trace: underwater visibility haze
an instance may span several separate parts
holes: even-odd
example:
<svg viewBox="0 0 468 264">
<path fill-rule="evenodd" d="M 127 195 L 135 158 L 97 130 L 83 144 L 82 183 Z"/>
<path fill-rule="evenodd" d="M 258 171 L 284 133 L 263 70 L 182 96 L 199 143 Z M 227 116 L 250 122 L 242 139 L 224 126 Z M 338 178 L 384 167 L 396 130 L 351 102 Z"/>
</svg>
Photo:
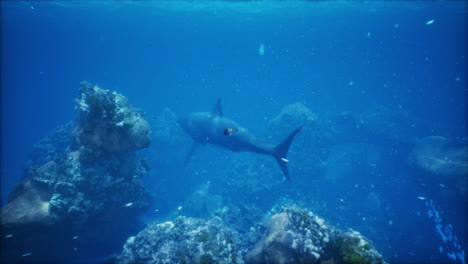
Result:
<svg viewBox="0 0 468 264">
<path fill-rule="evenodd" d="M 1 1 L 1 263 L 402 263 L 466 263 L 467 241 L 468 140 L 467 1 Z"/>
</svg>

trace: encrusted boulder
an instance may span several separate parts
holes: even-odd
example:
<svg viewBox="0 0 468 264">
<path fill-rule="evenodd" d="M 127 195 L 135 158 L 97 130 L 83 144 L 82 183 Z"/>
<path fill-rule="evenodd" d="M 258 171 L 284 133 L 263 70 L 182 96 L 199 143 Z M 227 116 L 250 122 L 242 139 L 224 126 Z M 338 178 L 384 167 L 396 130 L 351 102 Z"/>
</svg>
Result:
<svg viewBox="0 0 468 264">
<path fill-rule="evenodd" d="M 262 237 L 248 253 L 246 256 L 246 263 L 257 264 L 276 263 L 280 264 L 295 263 L 315 263 L 376 264 L 385 263 L 380 255 L 373 247 L 370 241 L 361 236 L 360 233 L 354 231 L 342 232 L 329 225 L 321 218 L 307 210 L 293 206 L 283 208 L 281 211 L 273 215 L 268 223 L 266 231 Z"/>
<path fill-rule="evenodd" d="M 146 147 L 150 144 L 150 129 L 148 123 L 142 116 L 141 111 L 131 106 L 123 95 L 105 90 L 86 82 L 81 82 L 80 95 L 77 100 L 79 113 L 76 124 L 73 131 L 74 136 L 80 145 L 106 152 L 127 152 L 137 150 Z"/>
<path fill-rule="evenodd" d="M 149 131 L 146 122 L 136 110 L 130 108 L 122 96 L 93 87 L 88 84 L 82 84 L 80 100 L 95 95 L 97 100 L 103 100 L 99 105 L 88 106 L 88 112 L 81 108 L 73 135 L 71 125 L 60 127 L 36 145 L 24 179 L 10 195 L 8 203 L 1 209 L 1 223 L 2 263 L 10 263 L 39 262 L 43 263 L 68 262 L 75 257 L 91 257 L 95 254 L 109 254 L 131 234 L 139 230 L 141 226 L 139 217 L 150 205 L 150 196 L 141 183 L 141 179 L 149 171 L 149 166 L 141 156 L 131 151 L 144 146 L 148 140 Z M 109 138 L 117 135 L 125 143 L 117 143 L 113 148 L 107 144 L 113 144 L 113 138 L 103 144 L 93 144 L 94 140 L 106 139 L 106 133 L 110 133 Z M 112 111 L 103 106 L 114 101 L 114 117 L 112 122 L 107 119 Z M 87 121 L 91 122 L 96 130 L 82 131 L 82 124 Z M 118 122 L 136 122 L 132 125 L 121 127 Z M 90 88 L 93 92 L 83 91 Z"/>
<path fill-rule="evenodd" d="M 178 217 L 173 222 L 155 223 L 149 226 L 135 236 L 128 239 L 121 254 L 113 259 L 111 263 L 167 264 L 188 263 L 198 264 L 219 263 L 244 263 L 242 257 L 244 254 L 237 233 L 224 225 L 220 218 L 214 217 L 207 221 L 192 218 Z"/>
<path fill-rule="evenodd" d="M 268 225 L 267 230 L 260 240 L 251 251 L 247 254 L 246 259 L 248 263 L 278 263 L 282 264 L 289 263 L 316 263 L 324 252 L 324 248 L 330 239 L 329 231 L 323 220 L 312 213 L 304 210 L 292 209 L 288 209 L 272 216 Z"/>
</svg>

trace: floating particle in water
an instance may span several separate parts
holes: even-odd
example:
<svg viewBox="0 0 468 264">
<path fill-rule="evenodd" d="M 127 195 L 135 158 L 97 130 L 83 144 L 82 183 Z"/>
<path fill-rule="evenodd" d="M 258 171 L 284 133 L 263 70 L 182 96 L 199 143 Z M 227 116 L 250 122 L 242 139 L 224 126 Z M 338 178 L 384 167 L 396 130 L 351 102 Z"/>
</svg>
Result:
<svg viewBox="0 0 468 264">
<path fill-rule="evenodd" d="M 391 221 L 390 219 L 388 222 L 389 225 L 392 225 L 393 223 L 392 219 Z"/>
<path fill-rule="evenodd" d="M 368 39 L 371 35 L 371 32 L 367 32 L 367 37 Z"/>
<path fill-rule="evenodd" d="M 399 28 L 399 24 L 397 22 L 395 25 L 394 23 L 394 28 Z"/>
<path fill-rule="evenodd" d="M 258 51 L 259 55 L 263 56 L 265 52 L 265 47 L 263 43 L 261 43 L 258 49 Z"/>
<path fill-rule="evenodd" d="M 78 236 L 74 236 L 72 239 L 74 240 L 78 239 Z"/>
<path fill-rule="evenodd" d="M 33 254 L 30 252 L 26 253 L 25 253 L 20 256 L 24 257 L 30 256 Z"/>
<path fill-rule="evenodd" d="M 431 19 L 433 20 L 430 20 L 425 23 L 426 25 L 430 25 L 434 23 L 435 21 L 435 19 Z"/>
<path fill-rule="evenodd" d="M 13 234 L 9 234 L 5 236 L 5 238 L 9 238 L 13 237 Z"/>
<path fill-rule="evenodd" d="M 461 81 L 461 78 L 460 77 L 456 77 L 455 80 L 456 81 Z"/>
<path fill-rule="evenodd" d="M 183 209 L 182 208 L 182 206 L 180 206 L 176 209 L 179 210 Z"/>
<path fill-rule="evenodd" d="M 420 200 L 426 200 L 426 198 L 422 196 L 421 196 L 416 197 Z"/>
<path fill-rule="evenodd" d="M 133 203 L 131 202 L 128 203 L 123 206 L 125 207 L 129 207 L 133 205 Z"/>
<path fill-rule="evenodd" d="M 354 81 L 349 81 L 348 84 L 349 86 L 353 86 L 354 85 Z"/>
<path fill-rule="evenodd" d="M 281 158 L 281 160 L 287 163 L 288 161 L 289 163 L 289 160 L 285 158 Z"/>
</svg>

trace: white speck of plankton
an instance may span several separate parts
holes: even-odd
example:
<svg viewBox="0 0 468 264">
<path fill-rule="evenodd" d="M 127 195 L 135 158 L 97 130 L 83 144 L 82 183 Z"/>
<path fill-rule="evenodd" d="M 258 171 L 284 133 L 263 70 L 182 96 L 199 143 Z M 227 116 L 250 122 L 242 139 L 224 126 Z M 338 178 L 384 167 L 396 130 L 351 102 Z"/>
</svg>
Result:
<svg viewBox="0 0 468 264">
<path fill-rule="evenodd" d="M 22 257 L 26 257 L 32 255 L 32 253 L 28 252 L 29 253 L 22 254 Z"/>
<path fill-rule="evenodd" d="M 125 203 L 125 207 L 129 207 L 133 205 L 133 203 L 131 202 L 126 204 Z"/>
<path fill-rule="evenodd" d="M 281 158 L 281 160 L 285 162 L 289 162 L 289 160 L 285 158 Z"/>
<path fill-rule="evenodd" d="M 426 198 L 422 196 L 421 196 L 416 197 L 420 200 L 425 200 Z"/>
<path fill-rule="evenodd" d="M 78 236 L 74 236 L 72 239 L 74 240 L 78 239 Z"/>
<path fill-rule="evenodd" d="M 183 209 L 182 208 L 182 206 L 180 206 L 176 209 L 179 210 Z"/>
</svg>

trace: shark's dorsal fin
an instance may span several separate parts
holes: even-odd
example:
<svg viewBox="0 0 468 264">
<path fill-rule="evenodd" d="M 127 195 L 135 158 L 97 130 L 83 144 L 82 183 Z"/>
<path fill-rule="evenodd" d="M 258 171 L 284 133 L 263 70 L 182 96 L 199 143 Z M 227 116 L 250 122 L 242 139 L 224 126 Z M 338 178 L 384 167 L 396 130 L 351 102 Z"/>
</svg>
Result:
<svg viewBox="0 0 468 264">
<path fill-rule="evenodd" d="M 213 115 L 216 116 L 222 117 L 223 116 L 221 102 L 221 98 L 218 98 L 218 100 L 216 102 L 212 112 Z"/>
</svg>

